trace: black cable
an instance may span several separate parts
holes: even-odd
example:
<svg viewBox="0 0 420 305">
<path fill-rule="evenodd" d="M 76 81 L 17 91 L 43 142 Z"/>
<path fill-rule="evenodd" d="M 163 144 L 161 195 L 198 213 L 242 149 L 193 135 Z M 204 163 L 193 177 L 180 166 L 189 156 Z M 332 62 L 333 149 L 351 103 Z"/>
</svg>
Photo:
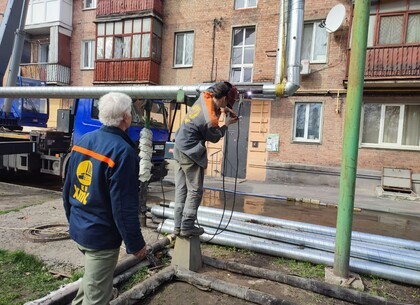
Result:
<svg viewBox="0 0 420 305">
<path fill-rule="evenodd" d="M 160 182 L 162 194 L 163 204 L 162 203 L 163 208 L 163 212 L 162 219 L 165 219 L 165 211 L 166 203 L 165 194 L 163 186 L 163 170 L 164 162 L 166 161 L 163 161 L 160 166 L 160 171 L 161 173 L 160 178 Z M 162 226 L 163 226 L 163 220 L 161 225 L 157 232 L 156 242 L 158 240 L 160 235 L 161 235 Z"/>
<path fill-rule="evenodd" d="M 211 241 L 216 235 L 219 235 L 225 231 L 229 225 L 232 218 L 236 202 L 236 193 L 238 173 L 239 159 L 239 140 L 240 132 L 239 119 L 238 120 L 238 129 L 236 145 L 236 169 L 234 186 L 233 197 L 233 203 L 232 208 L 229 219 L 225 227 L 221 229 L 221 227 L 226 210 L 227 200 L 226 201 L 225 179 L 225 175 L 223 175 L 222 182 L 222 186 L 224 198 L 223 212 L 219 223 L 214 234 L 208 234 L 213 236 L 208 240 L 203 242 L 207 243 Z M 241 96 L 238 108 L 238 112 L 237 114 L 238 118 L 239 118 L 243 101 Z M 227 155 L 227 145 L 226 145 L 224 155 L 224 169 L 226 169 Z M 228 134 L 226 134 L 226 143 L 228 142 Z M 197 216 L 197 222 L 199 226 L 198 220 Z"/>
</svg>

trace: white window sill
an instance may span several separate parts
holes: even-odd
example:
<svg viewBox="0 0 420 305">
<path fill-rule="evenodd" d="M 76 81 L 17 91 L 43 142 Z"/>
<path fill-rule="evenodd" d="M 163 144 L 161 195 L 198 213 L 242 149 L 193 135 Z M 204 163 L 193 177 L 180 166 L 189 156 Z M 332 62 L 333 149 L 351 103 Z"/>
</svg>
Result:
<svg viewBox="0 0 420 305">
<path fill-rule="evenodd" d="M 296 138 L 292 140 L 294 144 L 295 143 L 299 143 L 312 144 L 319 144 L 321 143 L 320 139 L 315 139 L 315 140 L 299 138 Z"/>
<path fill-rule="evenodd" d="M 194 66 L 192 65 L 174 65 L 173 67 L 174 69 L 185 68 L 191 68 Z"/>
<path fill-rule="evenodd" d="M 360 148 L 368 148 L 381 149 L 396 150 L 415 151 L 420 151 L 420 147 L 416 146 L 407 146 L 395 145 L 373 144 L 362 144 L 364 143 L 360 144 Z"/>
</svg>

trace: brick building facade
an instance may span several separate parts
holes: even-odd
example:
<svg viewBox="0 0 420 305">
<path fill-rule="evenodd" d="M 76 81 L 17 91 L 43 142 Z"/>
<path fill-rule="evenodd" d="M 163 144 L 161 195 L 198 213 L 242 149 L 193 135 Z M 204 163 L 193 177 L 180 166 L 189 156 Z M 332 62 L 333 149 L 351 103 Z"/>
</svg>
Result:
<svg viewBox="0 0 420 305">
<path fill-rule="evenodd" d="M 139 2 L 132 0 L 74 0 L 72 8 L 71 58 L 71 71 L 70 86 L 88 86 L 98 84 L 127 84 L 190 85 L 225 80 L 242 83 L 274 83 L 275 77 L 281 0 L 215 0 L 211 1 L 193 0 L 146 0 Z M 353 3 L 349 0 L 329 0 L 323 1 L 305 0 L 303 36 L 296 38 L 302 40 L 302 59 L 308 60 L 310 69 L 302 72 L 299 90 L 292 96 L 272 99 L 252 98 L 245 100 L 247 116 L 239 131 L 244 146 L 239 155 L 242 162 L 242 178 L 286 182 L 303 182 L 338 186 L 340 172 L 350 45 L 350 30 L 352 25 Z M 381 183 L 383 167 L 406 169 L 412 171 L 413 191 L 420 192 L 420 40 L 420 12 L 420 4 L 413 0 L 380 1 L 374 1 L 371 8 L 358 162 L 358 187 L 371 191 Z M 207 175 L 221 175 L 225 153 L 224 143 L 209 144 L 209 164 Z M 342 26 L 331 34 L 322 25 L 330 10 L 338 4 L 344 5 L 345 15 Z M 181 122 L 184 109 L 174 118 L 176 127 Z M 134 2 L 143 4 L 142 10 L 138 9 Z M 99 80 L 98 69 L 103 69 Z M 110 77 L 108 83 L 103 77 Z M 399 27 L 400 31 L 390 31 Z"/>
</svg>

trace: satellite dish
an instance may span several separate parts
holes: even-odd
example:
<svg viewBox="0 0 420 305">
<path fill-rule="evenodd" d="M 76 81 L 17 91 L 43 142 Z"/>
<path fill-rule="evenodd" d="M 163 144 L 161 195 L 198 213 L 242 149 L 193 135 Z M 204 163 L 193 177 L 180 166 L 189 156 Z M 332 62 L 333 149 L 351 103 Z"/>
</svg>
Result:
<svg viewBox="0 0 420 305">
<path fill-rule="evenodd" d="M 342 4 L 338 4 L 332 8 L 328 14 L 326 19 L 325 22 L 325 28 L 327 32 L 332 33 L 338 30 L 342 25 L 344 21 L 346 12 L 345 6 Z"/>
</svg>

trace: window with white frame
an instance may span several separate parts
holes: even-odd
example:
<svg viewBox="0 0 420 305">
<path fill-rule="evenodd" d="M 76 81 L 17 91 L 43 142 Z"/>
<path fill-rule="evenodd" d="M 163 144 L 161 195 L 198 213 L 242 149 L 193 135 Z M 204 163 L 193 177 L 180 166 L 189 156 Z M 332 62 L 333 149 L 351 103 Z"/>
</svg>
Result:
<svg viewBox="0 0 420 305">
<path fill-rule="evenodd" d="M 254 7 L 257 7 L 257 0 L 235 0 L 235 9 L 256 8 Z"/>
<path fill-rule="evenodd" d="M 175 33 L 175 44 L 174 67 L 191 67 L 193 64 L 193 60 L 194 38 L 194 32 L 185 32 L 181 33 Z"/>
<path fill-rule="evenodd" d="M 49 59 L 49 44 L 47 43 L 42 43 L 39 45 L 38 52 L 39 50 L 38 58 L 38 62 L 41 63 L 48 63 Z"/>
<path fill-rule="evenodd" d="M 120 21 L 101 23 L 97 23 L 96 56 L 97 60 L 108 59 L 122 59 L 129 58 L 133 59 L 140 58 L 152 58 L 158 61 L 161 61 L 161 23 L 154 19 L 147 17 L 148 18 L 128 19 Z"/>
<path fill-rule="evenodd" d="M 299 102 L 295 104 L 294 123 L 293 136 L 293 140 L 295 141 L 316 142 L 320 142 L 321 134 L 322 103 Z"/>
<path fill-rule="evenodd" d="M 83 0 L 83 8 L 86 9 L 91 9 L 96 8 L 96 1 L 98 0 Z"/>
<path fill-rule="evenodd" d="M 231 78 L 230 78 L 232 82 L 252 82 L 253 72 L 253 68 L 255 48 L 256 35 L 254 26 L 250 27 L 233 28 L 233 32 L 232 55 L 231 74 Z"/>
<path fill-rule="evenodd" d="M 314 22 L 309 22 L 304 24 L 302 46 L 301 59 L 308 59 L 312 63 L 327 63 L 327 47 L 328 37 L 326 29 L 319 27 L 320 22 L 316 21 Z"/>
<path fill-rule="evenodd" d="M 81 59 L 80 61 L 81 65 L 81 69 L 93 69 L 94 67 L 95 41 L 93 40 L 83 40 L 81 43 Z"/>
<path fill-rule="evenodd" d="M 396 148 L 405 149 L 413 149 L 420 150 L 420 104 L 404 104 L 406 105 L 395 104 L 365 103 L 363 109 L 362 146 L 371 147 Z"/>
</svg>

